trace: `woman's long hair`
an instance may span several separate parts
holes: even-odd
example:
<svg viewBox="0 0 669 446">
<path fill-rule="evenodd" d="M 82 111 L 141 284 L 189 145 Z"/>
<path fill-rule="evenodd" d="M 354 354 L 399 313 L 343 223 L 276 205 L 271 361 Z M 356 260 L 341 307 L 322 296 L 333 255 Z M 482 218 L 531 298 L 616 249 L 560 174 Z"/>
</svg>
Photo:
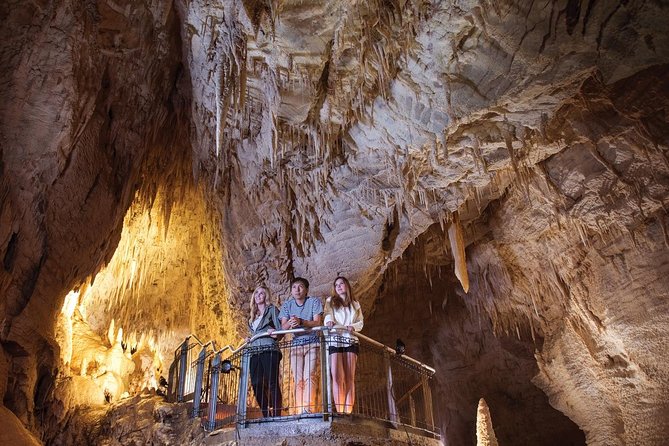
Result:
<svg viewBox="0 0 669 446">
<path fill-rule="evenodd" d="M 344 306 L 349 307 L 355 300 L 352 289 L 349 280 L 341 275 L 334 280 L 333 285 L 333 292 L 332 297 L 330 301 L 333 308 L 338 309 Z M 343 301 L 336 291 L 336 282 L 341 279 L 345 284 L 347 288 L 347 292 L 345 297 Z"/>
<path fill-rule="evenodd" d="M 265 290 L 265 306 L 268 307 L 271 303 L 271 297 L 269 289 L 264 286 L 258 286 L 252 294 L 250 302 L 250 316 L 249 323 L 252 324 L 257 317 L 259 312 L 258 306 L 255 301 L 255 297 L 260 290 Z"/>
</svg>

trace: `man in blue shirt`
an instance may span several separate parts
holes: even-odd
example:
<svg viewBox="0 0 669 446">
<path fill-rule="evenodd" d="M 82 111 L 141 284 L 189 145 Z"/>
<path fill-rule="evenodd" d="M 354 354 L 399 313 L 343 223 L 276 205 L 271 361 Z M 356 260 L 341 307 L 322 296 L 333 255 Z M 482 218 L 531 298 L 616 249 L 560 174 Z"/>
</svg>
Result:
<svg viewBox="0 0 669 446">
<path fill-rule="evenodd" d="M 308 413 L 316 411 L 316 368 L 319 345 L 318 333 L 305 332 L 294 335 L 290 356 L 291 368 L 295 386 L 295 406 L 298 413 Z M 316 297 L 308 296 L 309 283 L 305 278 L 297 277 L 291 281 L 291 297 L 282 306 L 279 314 L 279 318 L 283 329 L 309 328 L 322 326 L 323 306 L 321 300 Z"/>
</svg>

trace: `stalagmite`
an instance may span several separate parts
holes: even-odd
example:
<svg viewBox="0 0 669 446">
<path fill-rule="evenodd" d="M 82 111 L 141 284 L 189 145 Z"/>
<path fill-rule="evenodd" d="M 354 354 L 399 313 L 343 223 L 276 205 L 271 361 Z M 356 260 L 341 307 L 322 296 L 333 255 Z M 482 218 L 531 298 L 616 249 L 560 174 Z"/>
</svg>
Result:
<svg viewBox="0 0 669 446">
<path fill-rule="evenodd" d="M 451 251 L 453 255 L 455 266 L 455 274 L 460 282 L 466 294 L 469 290 L 469 281 L 466 262 L 464 241 L 461 226 L 457 212 L 453 213 L 453 219 L 448 230 L 448 235 Z"/>
<path fill-rule="evenodd" d="M 484 399 L 482 397 L 479 401 L 477 412 L 476 432 L 477 440 L 477 446 L 498 446 L 498 444 L 493 427 L 489 409 Z"/>
</svg>

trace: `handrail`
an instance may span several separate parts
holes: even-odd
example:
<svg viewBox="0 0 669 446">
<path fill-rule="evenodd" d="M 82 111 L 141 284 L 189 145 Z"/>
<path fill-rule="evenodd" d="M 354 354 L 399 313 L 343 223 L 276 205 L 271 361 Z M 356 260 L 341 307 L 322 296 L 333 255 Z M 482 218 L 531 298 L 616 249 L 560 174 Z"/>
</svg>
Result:
<svg viewBox="0 0 669 446">
<path fill-rule="evenodd" d="M 244 346 L 256 340 L 261 338 L 266 337 L 277 335 L 294 334 L 315 332 L 327 330 L 330 327 L 324 326 L 316 326 L 318 327 L 300 328 L 292 329 L 288 329 L 274 330 L 271 334 L 267 332 L 259 333 L 250 338 L 248 341 L 244 341 L 240 346 L 235 352 L 242 348 Z"/>
<path fill-rule="evenodd" d="M 190 334 L 184 338 L 184 341 L 180 343 L 178 347 L 174 350 L 176 354 L 181 348 L 184 342 L 188 341 L 191 337 L 194 338 L 201 347 L 204 347 L 205 344 L 194 334 L 190 333 L 192 334 Z M 213 343 L 214 343 L 213 339 L 206 344 Z"/>
<path fill-rule="evenodd" d="M 305 328 L 282 330 L 278 330 L 274 331 L 270 334 L 266 332 L 260 333 L 255 335 L 248 340 L 243 342 L 237 349 L 231 348 L 232 353 L 236 353 L 244 347 L 258 339 L 278 335 L 302 333 L 306 333 L 315 331 L 320 332 L 325 332 L 326 336 L 331 331 L 348 333 L 388 352 L 427 371 L 432 375 L 436 373 L 435 369 L 415 359 L 403 354 L 398 355 L 394 349 L 358 332 L 349 332 L 345 326 L 339 325 L 335 325 L 331 327 L 325 326 L 320 326 L 309 328 Z"/>
<path fill-rule="evenodd" d="M 201 352 L 207 349 L 207 347 L 211 345 L 213 350 L 208 354 L 216 353 L 216 344 L 214 340 L 211 340 L 201 346 Z M 195 360 L 191 362 L 191 366 L 195 364 L 196 364 L 199 359 L 200 358 L 196 358 Z"/>
<path fill-rule="evenodd" d="M 401 358 L 406 361 L 410 362 L 419 367 L 425 369 L 433 375 L 437 372 L 434 368 L 427 365 L 415 359 L 410 357 L 403 354 L 397 354 L 394 349 L 379 342 L 362 334 L 356 332 L 354 336 L 361 338 L 370 343 L 379 347 L 383 348 L 387 351 Z"/>
</svg>

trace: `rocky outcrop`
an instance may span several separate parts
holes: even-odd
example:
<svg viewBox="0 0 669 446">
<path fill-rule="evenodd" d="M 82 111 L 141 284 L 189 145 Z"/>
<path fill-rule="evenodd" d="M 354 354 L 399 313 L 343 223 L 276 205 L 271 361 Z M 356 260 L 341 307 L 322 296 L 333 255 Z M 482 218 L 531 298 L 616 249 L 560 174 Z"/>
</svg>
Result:
<svg viewBox="0 0 669 446">
<path fill-rule="evenodd" d="M 88 444 L 109 445 L 163 444 L 181 444 L 204 445 L 204 433 L 200 427 L 199 420 L 189 419 L 186 405 L 182 405 L 166 403 L 162 397 L 148 394 L 142 394 L 113 405 L 100 408 L 89 409 L 69 414 L 65 429 L 55 435 L 50 444 L 57 445 Z"/>
<path fill-rule="evenodd" d="M 115 249 L 125 212 L 134 197 L 137 182 L 148 180 L 145 190 L 150 197 L 151 180 L 142 175 L 142 167 L 151 151 L 174 147 L 179 127 L 175 127 L 174 98 L 179 65 L 177 18 L 170 5 L 157 5 L 152 9 L 143 4 L 125 7 L 106 2 L 85 7 L 76 2 L 5 2 L 1 7 L 3 20 L 1 60 L 3 64 L 1 122 L 3 184 L 7 184 L 2 200 L 2 256 L 4 260 L 1 283 L 1 342 L 11 370 L 4 402 L 25 424 L 34 429 L 39 425 L 34 417 L 36 401 L 45 397 L 38 392 L 41 380 L 51 381 L 56 373 L 57 346 L 54 341 L 55 320 L 66 293 L 101 267 Z"/>
<path fill-rule="evenodd" d="M 69 407 L 52 391 L 75 374 L 66 360 L 72 341 L 55 340 L 66 294 L 74 288 L 80 293 L 76 305 L 86 324 L 103 340 L 112 321 L 132 340 L 149 339 L 165 357 L 191 331 L 223 341 L 236 340 L 246 315 L 249 293 L 262 281 L 279 300 L 285 298 L 290 277 L 308 276 L 314 294 L 325 295 L 338 273 L 351 278 L 376 336 L 405 315 L 402 309 L 425 296 L 430 319 L 410 318 L 403 337 L 421 359 L 447 372 L 437 377 L 437 392 L 445 396 L 441 423 L 448 440 L 473 445 L 475 407 L 482 395 L 488 401 L 501 445 L 561 438 L 592 444 L 661 444 L 669 428 L 664 420 L 669 379 L 661 365 L 667 360 L 667 281 L 669 157 L 667 7 L 660 2 L 465 2 L 360 0 L 113 1 L 3 2 L 0 59 L 0 254 L 0 393 L 5 407 L 35 433 L 47 413 L 56 427 L 67 419 Z M 535 414 L 523 422 L 513 412 Z"/>
</svg>

